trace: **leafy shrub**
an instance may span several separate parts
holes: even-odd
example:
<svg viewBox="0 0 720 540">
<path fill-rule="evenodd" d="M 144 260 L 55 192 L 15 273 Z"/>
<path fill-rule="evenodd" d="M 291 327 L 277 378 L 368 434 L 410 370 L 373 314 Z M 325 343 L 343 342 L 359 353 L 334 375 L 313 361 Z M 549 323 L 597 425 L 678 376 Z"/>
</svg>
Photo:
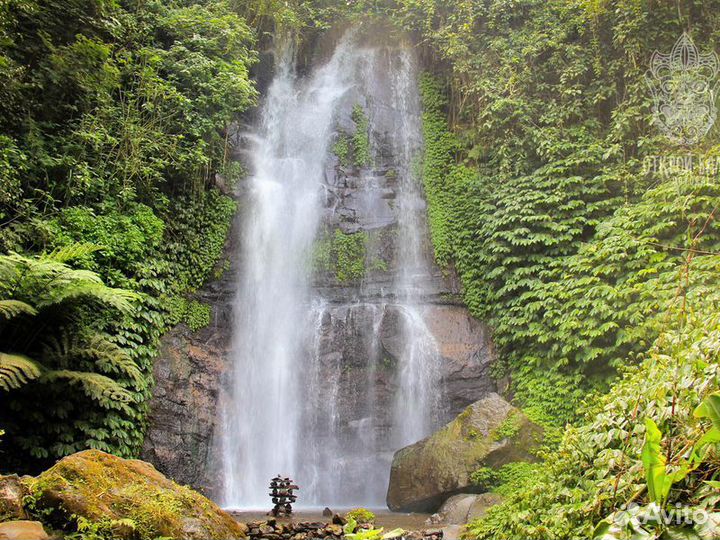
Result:
<svg viewBox="0 0 720 540">
<path fill-rule="evenodd" d="M 185 322 L 187 323 L 191 330 L 196 331 L 208 326 L 210 324 L 211 316 L 211 310 L 209 305 L 201 303 L 197 301 L 192 301 L 188 303 L 186 312 L 184 318 Z"/>
<path fill-rule="evenodd" d="M 102 309 L 114 308 L 121 318 L 132 313 L 139 296 L 127 290 L 107 287 L 95 273 L 71 268 L 67 263 L 97 251 L 94 245 L 72 245 L 37 258 L 31 258 L 13 254 L 0 257 L 0 323 L 2 333 L 0 359 L 0 392 L 7 407 L 0 412 L 0 420 L 10 436 L 7 442 L 13 445 L 14 452 L 6 452 L 9 464 L 22 463 L 22 454 L 15 453 L 19 449 L 37 459 L 54 458 L 86 447 L 109 448 L 123 437 L 123 431 L 109 425 L 102 428 L 91 421 L 95 417 L 132 417 L 133 392 L 147 391 L 148 382 L 138 365 L 117 341 L 117 337 L 102 330 Z M 38 406 L 37 393 L 43 394 L 43 404 L 53 403 L 52 407 Z M 58 427 L 64 428 L 58 436 Z"/>
<path fill-rule="evenodd" d="M 352 137 L 352 145 L 354 162 L 356 166 L 360 167 L 370 165 L 371 161 L 370 147 L 369 120 L 361 105 L 356 105 L 353 109 L 352 114 L 352 118 L 356 125 L 356 129 Z"/>
<path fill-rule="evenodd" d="M 546 452 L 546 463 L 531 466 L 534 474 L 523 474 L 510 485 L 499 488 L 506 499 L 502 504 L 491 509 L 485 518 L 469 524 L 469 533 L 476 538 L 591 538 L 598 522 L 630 501 L 651 503 L 652 497 L 647 493 L 643 452 L 648 437 L 647 420 L 660 427 L 664 452 L 668 454 L 668 465 L 675 471 L 686 458 L 688 452 L 708 431 L 710 423 L 692 414 L 707 396 L 720 389 L 720 321 L 712 311 L 718 302 L 716 294 L 702 316 L 690 316 L 685 325 L 677 330 L 662 333 L 640 365 L 624 368 L 623 378 L 595 404 L 586 409 L 585 420 L 578 428 L 568 428 L 558 449 Z M 715 479 L 719 464 L 716 449 L 706 448 L 702 464 L 669 487 L 665 504 L 669 507 L 677 504 L 711 511 L 720 499 L 706 482 Z"/>
<path fill-rule="evenodd" d="M 354 520 L 358 524 L 369 524 L 374 523 L 376 517 L 374 513 L 367 509 L 363 508 L 357 508 L 350 511 L 345 514 L 345 519 L 349 521 Z"/>
</svg>

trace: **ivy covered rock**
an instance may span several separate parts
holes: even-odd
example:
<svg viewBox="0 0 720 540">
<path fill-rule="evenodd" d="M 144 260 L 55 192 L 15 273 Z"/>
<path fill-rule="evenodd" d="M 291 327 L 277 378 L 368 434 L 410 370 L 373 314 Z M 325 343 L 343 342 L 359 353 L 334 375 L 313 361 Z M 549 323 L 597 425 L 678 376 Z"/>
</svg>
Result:
<svg viewBox="0 0 720 540">
<path fill-rule="evenodd" d="M 151 464 L 138 460 L 127 460 L 96 450 L 88 450 L 68 456 L 30 482 L 31 497 L 35 511 L 46 517 L 47 522 L 56 527 L 66 529 L 91 530 L 102 535 L 115 538 L 149 539 L 157 537 L 191 539 L 236 539 L 245 537 L 245 528 L 208 499 L 188 488 L 177 484 L 158 472 Z"/>
<path fill-rule="evenodd" d="M 393 459 L 387 498 L 388 507 L 394 511 L 434 511 L 451 495 L 464 492 L 476 492 L 484 490 L 473 480 L 473 473 L 479 469 L 497 469 L 511 462 L 534 460 L 533 450 L 542 440 L 542 429 L 497 394 L 493 393 L 471 405 L 452 421 L 429 437 L 396 452 Z"/>
</svg>

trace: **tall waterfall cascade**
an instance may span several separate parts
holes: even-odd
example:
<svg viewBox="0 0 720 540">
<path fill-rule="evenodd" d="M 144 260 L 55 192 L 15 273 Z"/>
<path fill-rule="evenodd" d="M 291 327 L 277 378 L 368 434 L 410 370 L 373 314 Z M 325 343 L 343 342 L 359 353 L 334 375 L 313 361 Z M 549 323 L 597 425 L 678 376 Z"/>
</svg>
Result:
<svg viewBox="0 0 720 540">
<path fill-rule="evenodd" d="M 267 92 L 255 130 L 247 135 L 249 172 L 242 228 L 241 262 L 235 302 L 231 373 L 221 405 L 217 435 L 222 483 L 221 504 L 233 508 L 265 508 L 268 504 L 267 481 L 278 473 L 294 477 L 300 486 L 299 506 L 383 506 L 393 452 L 430 434 L 443 421 L 441 357 L 424 301 L 437 279 L 428 242 L 425 202 L 417 172 L 422 146 L 421 115 L 417 81 L 419 75 L 412 47 L 395 38 L 374 39 L 351 29 L 335 44 L 332 55 L 302 78 L 295 73 L 291 47 L 277 54 L 274 80 Z M 361 268 L 349 277 L 317 262 L 346 256 L 347 245 Z M 359 147 L 352 158 L 342 152 L 366 139 L 368 160 L 358 164 Z"/>
</svg>

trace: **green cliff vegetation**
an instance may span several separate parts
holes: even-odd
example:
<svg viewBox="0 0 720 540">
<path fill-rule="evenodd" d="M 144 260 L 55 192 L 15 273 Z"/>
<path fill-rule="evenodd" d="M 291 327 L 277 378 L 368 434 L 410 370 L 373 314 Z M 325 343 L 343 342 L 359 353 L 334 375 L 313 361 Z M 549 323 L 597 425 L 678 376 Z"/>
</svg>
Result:
<svg viewBox="0 0 720 540">
<path fill-rule="evenodd" d="M 360 167 L 365 167 L 371 164 L 369 121 L 366 113 L 360 105 L 355 105 L 352 111 L 351 116 L 355 124 L 355 129 L 351 136 L 343 132 L 338 133 L 337 138 L 332 148 L 333 152 L 338 158 L 342 166 L 347 167 L 351 166 Z"/>
<path fill-rule="evenodd" d="M 142 446 L 146 408 L 152 385 L 152 364 L 160 336 L 172 325 L 184 319 L 194 329 L 209 323 L 208 307 L 184 299 L 209 277 L 222 251 L 236 203 L 215 187 L 218 173 L 231 185 L 238 168 L 227 162 L 229 129 L 240 113 L 257 100 L 249 70 L 256 58 L 254 33 L 228 2 L 39 1 L 13 0 L 0 4 L 0 251 L 0 388 L 13 390 L 1 397 L 0 422 L 5 433 L 0 445 L 2 470 L 33 472 L 79 449 L 94 448 L 125 456 L 136 456 Z"/>
<path fill-rule="evenodd" d="M 691 27 L 694 40 L 705 50 L 718 50 L 717 15 L 711 2 L 651 6 L 641 2 L 398 2 L 387 13 L 419 36 L 432 59 L 421 84 L 426 149 L 422 169 L 436 259 L 442 266 L 455 268 L 463 280 L 465 301 L 475 315 L 491 323 L 499 354 L 496 377 L 509 376 L 514 400 L 530 417 L 549 428 L 544 461 L 498 481 L 505 501 L 469 527 L 468 536 L 482 538 L 641 538 L 693 534 L 708 538 L 717 533 L 713 526 L 645 520 L 638 526 L 638 515 L 651 511 L 650 504 L 707 512 L 716 520 L 718 455 L 710 421 L 692 411 L 717 390 L 717 286 L 720 264 L 720 234 L 715 219 L 720 201 L 720 186 L 714 173 L 683 170 L 664 175 L 644 165 L 657 156 L 693 153 L 699 159 L 716 157 L 719 148 L 716 128 L 692 149 L 674 147 L 652 123 L 652 98 L 644 78 L 654 49 L 669 51 L 684 29 Z M 648 459 L 649 421 L 658 426 L 656 459 Z M 619 511 L 632 502 L 638 505 L 632 519 Z M 662 482 L 664 494 L 658 497 L 656 483 Z"/>
</svg>

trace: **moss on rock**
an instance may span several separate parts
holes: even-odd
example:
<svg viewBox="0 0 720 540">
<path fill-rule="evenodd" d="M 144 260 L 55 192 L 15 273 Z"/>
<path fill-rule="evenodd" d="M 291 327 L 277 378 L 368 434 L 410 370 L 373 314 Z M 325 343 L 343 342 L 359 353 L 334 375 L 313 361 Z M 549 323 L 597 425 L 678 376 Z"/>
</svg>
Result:
<svg viewBox="0 0 720 540">
<path fill-rule="evenodd" d="M 490 394 L 485 398 L 471 405 L 452 421 L 429 437 L 396 452 L 393 460 L 387 502 L 392 511 L 435 511 L 445 499 L 454 494 L 464 492 L 475 492 L 483 490 L 474 482 L 473 475 L 479 468 L 497 470 L 508 463 L 535 459 L 532 453 L 542 439 L 542 429 L 496 394 Z"/>
<path fill-rule="evenodd" d="M 67 457 L 29 482 L 30 495 L 28 501 L 30 510 L 43 518 L 52 526 L 68 530 L 91 527 L 103 536 L 144 540 L 160 537 L 190 539 L 225 539 L 245 537 L 244 528 L 229 515 L 208 499 L 189 488 L 176 484 L 157 471 L 151 464 L 138 460 L 127 460 L 96 450 L 87 450 Z"/>
</svg>

